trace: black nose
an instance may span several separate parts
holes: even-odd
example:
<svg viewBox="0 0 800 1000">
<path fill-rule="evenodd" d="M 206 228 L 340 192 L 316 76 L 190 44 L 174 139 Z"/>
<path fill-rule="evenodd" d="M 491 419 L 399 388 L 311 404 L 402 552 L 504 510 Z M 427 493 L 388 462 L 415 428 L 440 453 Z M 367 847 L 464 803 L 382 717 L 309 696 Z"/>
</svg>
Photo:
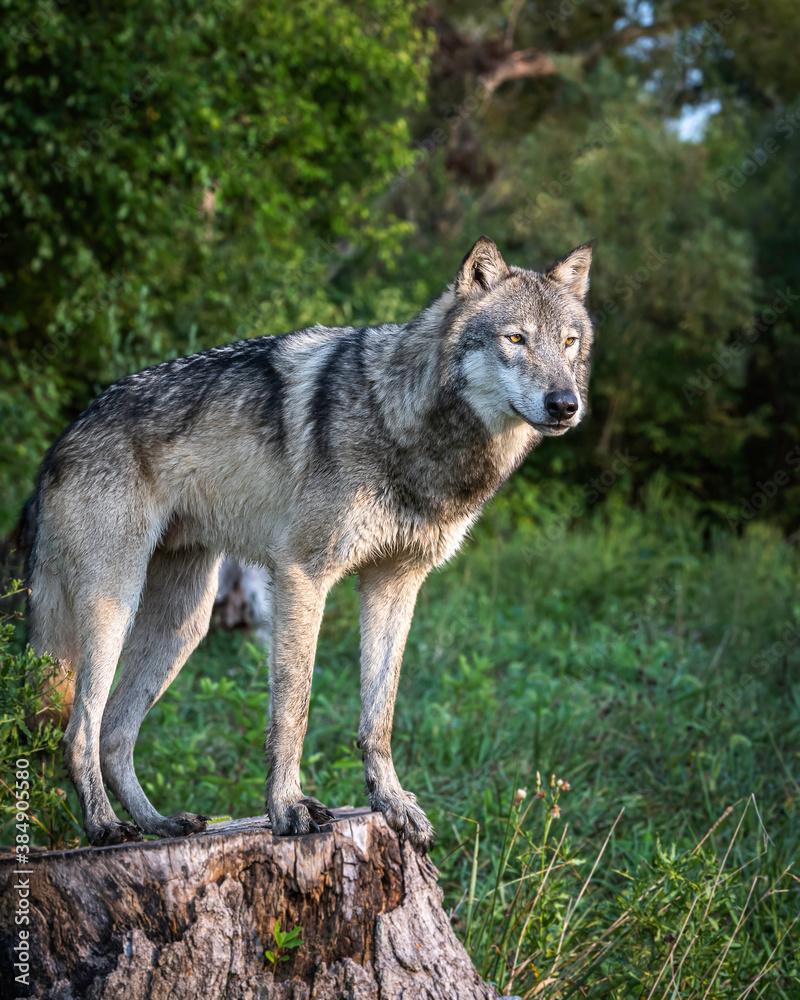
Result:
<svg viewBox="0 0 800 1000">
<path fill-rule="evenodd" d="M 555 390 L 547 393 L 544 400 L 547 411 L 551 418 L 559 421 L 570 418 L 578 411 L 578 401 L 574 393 L 569 390 Z"/>
</svg>

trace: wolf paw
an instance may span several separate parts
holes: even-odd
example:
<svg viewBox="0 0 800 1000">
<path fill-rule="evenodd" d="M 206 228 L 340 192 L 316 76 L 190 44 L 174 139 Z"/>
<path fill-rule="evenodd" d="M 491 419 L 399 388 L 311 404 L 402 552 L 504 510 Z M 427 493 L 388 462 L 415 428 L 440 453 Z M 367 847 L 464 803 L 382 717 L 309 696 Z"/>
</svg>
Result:
<svg viewBox="0 0 800 1000">
<path fill-rule="evenodd" d="M 134 824 L 123 821 L 118 821 L 113 823 L 101 825 L 87 834 L 91 846 L 96 847 L 108 846 L 128 842 L 138 842 L 143 840 L 142 831 Z"/>
<path fill-rule="evenodd" d="M 376 797 L 372 803 L 373 808 L 383 813 L 389 826 L 397 832 L 401 842 L 410 841 L 413 846 L 423 851 L 429 850 L 434 844 L 435 832 L 425 813 L 416 803 L 416 795 L 403 791 L 398 795 Z"/>
<path fill-rule="evenodd" d="M 288 836 L 308 834 L 314 832 L 322 832 L 330 829 L 329 823 L 335 818 L 333 813 L 317 800 L 311 797 L 304 797 L 297 802 L 283 809 L 278 817 L 271 811 L 273 834 L 277 836 Z"/>
<path fill-rule="evenodd" d="M 145 830 L 148 833 L 163 838 L 186 836 L 195 833 L 204 832 L 210 817 L 186 812 L 180 812 L 164 818 Z"/>
</svg>

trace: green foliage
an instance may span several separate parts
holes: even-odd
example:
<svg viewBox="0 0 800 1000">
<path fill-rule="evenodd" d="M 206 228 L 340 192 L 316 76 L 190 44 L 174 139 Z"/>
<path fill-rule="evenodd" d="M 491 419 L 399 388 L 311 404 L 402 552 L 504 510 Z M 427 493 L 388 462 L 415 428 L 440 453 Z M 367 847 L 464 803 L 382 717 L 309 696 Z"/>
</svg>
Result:
<svg viewBox="0 0 800 1000">
<path fill-rule="evenodd" d="M 495 885 L 477 902 L 482 918 L 476 934 L 469 919 L 466 942 L 485 979 L 495 983 L 503 993 L 563 1000 L 578 997 L 641 998 L 649 995 L 717 1000 L 741 996 L 752 985 L 774 997 L 790 997 L 799 984 L 790 935 L 800 910 L 789 923 L 773 906 L 775 897 L 795 891 L 789 869 L 776 874 L 767 837 L 762 848 L 737 868 L 728 864 L 748 809 L 758 809 L 754 799 L 738 810 L 740 818 L 721 859 L 705 847 L 706 836 L 691 849 L 665 848 L 657 841 L 651 858 L 642 859 L 633 872 L 610 872 L 603 856 L 625 811 L 621 811 L 593 861 L 572 848 L 565 827 L 553 837 L 550 832 L 561 811 L 538 798 L 524 808 L 518 792 L 510 807 Z M 759 941 L 766 933 L 774 944 L 766 958 Z M 735 809 L 729 807 L 707 836 L 719 828 Z M 494 922 L 500 898 L 503 902 L 500 921 Z"/>
<path fill-rule="evenodd" d="M 247 643 L 236 660 L 220 671 L 217 665 L 228 656 L 228 636 L 212 632 L 204 646 L 194 654 L 193 663 L 200 667 L 197 685 L 190 698 L 184 700 L 167 697 L 158 704 L 161 731 L 157 741 L 145 748 L 150 765 L 142 775 L 142 784 L 147 795 L 156 799 L 170 793 L 170 787 L 193 785 L 193 800 L 215 802 L 215 809 L 206 814 L 243 815 L 263 810 L 264 774 L 257 764 L 264 759 L 261 751 L 264 741 L 264 707 L 268 702 L 268 683 L 261 650 Z"/>
<path fill-rule="evenodd" d="M 754 242 L 742 221 L 726 220 L 714 184 L 716 173 L 703 147 L 682 142 L 664 127 L 664 113 L 658 96 L 642 93 L 640 81 L 603 62 L 590 76 L 565 85 L 525 134 L 505 131 L 495 137 L 501 168 L 480 197 L 463 197 L 457 227 L 471 232 L 490 231 L 513 262 L 542 267 L 584 239 L 599 238 L 589 303 L 597 326 L 591 418 L 571 437 L 569 449 L 544 443 L 525 467 L 529 476 L 554 478 L 566 474 L 578 481 L 610 461 L 615 449 L 623 445 L 639 458 L 634 477 L 639 484 L 663 467 L 683 486 L 716 499 L 729 496 L 732 485 L 750 482 L 742 445 L 754 435 L 764 435 L 766 412 L 760 407 L 738 410 L 744 358 L 740 358 L 713 391 L 693 391 L 698 373 L 716 361 L 714 356 L 754 313 L 757 288 L 752 279 Z M 434 266 L 429 292 L 453 264 L 444 253 L 441 266 Z M 441 164 L 430 166 L 429 185 L 439 187 L 446 183 Z M 409 199 L 427 198 L 426 177 L 419 177 Z"/>
<path fill-rule="evenodd" d="M 421 301 L 451 279 L 459 247 L 483 231 L 493 236 L 514 263 L 542 267 L 585 238 L 598 238 L 589 302 L 598 323 L 590 415 L 564 449 L 563 442 L 543 442 L 522 472 L 533 478 L 582 483 L 605 467 L 618 447 L 639 456 L 632 480 L 637 490 L 659 470 L 696 495 L 717 517 L 741 516 L 742 505 L 777 471 L 788 469 L 785 456 L 800 440 L 797 403 L 800 350 L 800 248 L 796 196 L 800 124 L 800 79 L 785 40 L 799 27 L 800 11 L 792 0 L 737 0 L 721 5 L 699 0 L 645 4 L 586 4 L 572 0 L 546 5 L 508 3 L 491 9 L 473 0 L 463 0 L 440 10 L 443 59 L 434 63 L 428 106 L 415 119 L 418 142 L 436 145 L 395 193 L 396 210 L 418 223 L 401 271 Z M 504 85 L 486 98 L 479 81 L 510 48 L 549 57 L 554 70 Z M 792 468 L 789 483 L 771 502 L 772 516 L 795 528 L 800 485 Z M 679 138 L 676 126 L 686 114 L 706 109 L 710 119 L 689 141 Z M 771 307 L 778 292 L 788 293 L 788 302 L 777 317 Z M 458 44 L 472 49 L 473 60 L 458 62 Z M 765 155 L 763 144 L 770 136 L 780 148 Z"/>
<path fill-rule="evenodd" d="M 786 43 L 800 17 L 794 0 L 734 0 L 722 10 L 709 0 L 591 5 L 566 0 L 558 4 L 380 4 L 370 11 L 325 0 L 295 6 L 215 0 L 199 7 L 156 0 L 107 8 L 89 0 L 31 8 L 21 0 L 2 0 L 7 31 L 0 42 L 5 81 L 0 110 L 0 277 L 4 357 L 0 365 L 0 420 L 8 431 L 0 448 L 0 532 L 12 527 L 48 443 L 108 383 L 147 364 L 238 337 L 308 325 L 406 318 L 448 282 L 471 239 L 486 230 L 515 262 L 539 267 L 588 236 L 599 238 L 590 303 L 599 323 L 591 415 L 564 449 L 563 442 L 544 442 L 525 468 L 531 478 L 581 483 L 604 469 L 617 447 L 639 456 L 630 481 L 635 492 L 659 470 L 701 498 L 708 513 L 742 520 L 742 505 L 785 464 L 800 438 L 796 401 L 800 388 L 800 218 L 794 191 L 800 156 L 800 75 Z M 552 63 L 552 72 L 503 84 L 488 96 L 479 82 L 512 48 L 542 52 Z M 773 516 L 794 527 L 800 487 L 792 467 L 789 482 L 770 502 Z M 714 101 L 719 109 L 689 142 L 679 139 L 674 123 Z M 771 306 L 782 292 L 789 304 L 776 317 Z"/>
<path fill-rule="evenodd" d="M 4 84 L 0 106 L 0 325 L 4 349 L 0 364 L 0 533 L 11 527 L 32 487 L 38 462 L 63 425 L 114 379 L 154 362 L 232 339 L 307 325 L 405 319 L 449 281 L 471 240 L 485 230 L 513 262 L 539 267 L 589 236 L 599 240 L 590 301 L 598 326 L 591 416 L 568 441 L 545 442 L 481 520 L 468 553 L 428 581 L 411 631 L 397 709 L 394 744 L 398 771 L 429 809 L 440 837 L 436 852 L 453 918 L 487 977 L 529 996 L 738 998 L 763 971 L 752 993 L 789 999 L 799 990 L 789 934 L 798 913 L 796 882 L 788 871 L 800 838 L 796 772 L 800 739 L 798 555 L 769 523 L 796 526 L 799 464 L 787 460 L 800 441 L 800 201 L 800 65 L 787 42 L 800 27 L 795 0 L 669 0 L 647 4 L 386 4 L 369 11 L 327 0 L 281 6 L 269 0 L 99 5 L 93 0 L 47 5 L 1 0 L 6 29 L 0 42 Z M 259 649 L 215 632 L 145 721 L 136 754 L 142 784 L 160 809 L 243 815 L 261 811 L 267 683 Z M 358 595 L 348 582 L 332 593 L 319 649 L 303 768 L 304 788 L 332 805 L 363 802 L 362 760 L 353 740 L 358 718 Z M 76 802 L 56 758 L 60 733 L 43 713 L 55 665 L 21 647 L 8 623 L 0 631 L 0 781 L 22 753 L 37 763 L 30 784 L 35 844 L 53 846 L 77 836 Z M 504 83 L 487 98 L 478 81 L 513 49 L 543 52 L 553 71 Z M 674 123 L 715 100 L 719 109 L 689 142 L 679 138 Z M 557 770 L 571 784 L 537 798 L 534 775 Z M 300 939 L 276 925 L 273 965 Z M 3 838 L 9 840 L 15 806 L 2 799 Z M 749 502 L 759 490 L 770 496 L 764 513 Z"/>
<path fill-rule="evenodd" d="M 358 304 L 333 298 L 328 284 L 344 256 L 390 260 L 408 226 L 370 210 L 388 175 L 399 168 L 410 138 L 404 113 L 422 100 L 430 41 L 417 22 L 417 4 L 392 4 L 377 31 L 365 32 L 365 14 L 331 0 L 293 5 L 222 0 L 201 5 L 150 0 L 113 6 L 74 0 L 66 7 L 2 0 L 5 30 L 0 41 L 4 88 L 0 109 L 0 208 L 6 232 L 0 239 L 0 319 L 5 355 L 0 420 L 14 432 L 13 453 L 0 453 L 0 482 L 5 481 L 1 529 L 6 531 L 30 488 L 45 442 L 107 384 L 128 373 L 166 358 L 241 337 L 323 322 L 346 322 Z"/>
<path fill-rule="evenodd" d="M 63 697 L 56 684 L 60 676 L 58 665 L 47 655 L 37 658 L 29 645 L 20 650 L 14 625 L 6 616 L 0 616 L 0 789 L 0 843 L 19 842 L 18 835 L 53 848 L 76 843 L 81 829 L 67 801 L 66 779 L 60 764 L 60 744 L 62 732 L 58 723 Z M 24 788 L 29 821 L 18 821 L 16 788 Z M 21 786 L 14 778 L 19 760 L 28 760 L 27 775 Z M 18 584 L 0 597 L 6 599 L 19 592 Z M 25 829 L 20 833 L 19 822 L 25 822 Z"/>
<path fill-rule="evenodd" d="M 302 945 L 303 941 L 299 936 L 301 932 L 301 927 L 295 927 L 285 932 L 280 931 L 280 921 L 276 920 L 274 928 L 275 948 L 274 950 L 265 949 L 265 957 L 275 968 L 278 962 L 288 961 L 290 956 L 287 954 L 281 954 L 282 951 L 287 951 Z"/>
<path fill-rule="evenodd" d="M 577 488 L 554 495 L 521 480 L 493 503 L 464 554 L 425 583 L 409 638 L 395 716 L 393 755 L 403 785 L 416 792 L 438 831 L 433 859 L 442 872 L 446 904 L 479 965 L 504 987 L 515 966 L 530 958 L 511 990 L 532 989 L 553 975 L 565 991 L 567 975 L 579 983 L 614 984 L 613 998 L 647 996 L 690 909 L 696 903 L 675 953 L 679 962 L 691 940 L 681 996 L 701 996 L 715 975 L 714 998 L 738 998 L 752 969 L 769 961 L 765 995 L 790 998 L 800 986 L 787 934 L 800 909 L 797 883 L 785 872 L 800 848 L 800 799 L 795 777 L 799 759 L 800 557 L 770 525 L 753 520 L 743 538 L 714 529 L 656 479 L 645 493 L 645 507 L 630 509 L 623 477 L 593 510 Z M 213 632 L 144 722 L 135 753 L 138 777 L 159 810 L 252 815 L 263 810 L 264 766 L 262 747 L 269 692 L 261 653 L 237 634 Z M 358 595 L 347 581 L 332 592 L 320 640 L 302 768 L 304 790 L 332 807 L 365 802 L 361 756 L 354 744 L 358 721 Z M 757 885 L 722 966 L 704 971 L 733 933 L 756 875 Z M 623 806 L 623 811 L 578 907 L 575 902 Z M 708 891 L 730 846 L 707 916 Z M 545 801 L 536 798 L 536 771 L 544 776 Z M 552 772 L 572 786 L 549 788 Z M 649 897 L 643 891 L 670 872 Z M 520 785 L 527 798 L 513 802 Z"/>
</svg>

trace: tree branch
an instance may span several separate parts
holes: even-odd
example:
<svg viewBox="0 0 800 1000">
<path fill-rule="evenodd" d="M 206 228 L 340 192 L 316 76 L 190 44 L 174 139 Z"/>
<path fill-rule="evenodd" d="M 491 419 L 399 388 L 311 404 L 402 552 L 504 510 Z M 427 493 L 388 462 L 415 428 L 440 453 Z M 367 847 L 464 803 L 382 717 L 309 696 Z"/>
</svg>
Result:
<svg viewBox="0 0 800 1000">
<path fill-rule="evenodd" d="M 491 96 L 499 86 L 510 80 L 540 78 L 555 75 L 556 69 L 553 54 L 533 48 L 508 53 L 488 71 L 481 75 L 481 81 L 488 92 L 487 96 Z M 578 54 L 581 62 L 585 65 L 589 64 L 605 51 L 611 48 L 617 48 L 631 43 L 641 37 L 651 37 L 664 31 L 664 25 L 629 25 L 617 31 L 611 32 L 596 41 L 583 52 Z"/>
<path fill-rule="evenodd" d="M 550 55 L 534 49 L 528 49 L 511 53 L 494 67 L 490 72 L 482 75 L 481 81 L 488 92 L 488 96 L 492 95 L 499 86 L 512 79 L 544 77 L 555 73 L 555 65 Z"/>
</svg>

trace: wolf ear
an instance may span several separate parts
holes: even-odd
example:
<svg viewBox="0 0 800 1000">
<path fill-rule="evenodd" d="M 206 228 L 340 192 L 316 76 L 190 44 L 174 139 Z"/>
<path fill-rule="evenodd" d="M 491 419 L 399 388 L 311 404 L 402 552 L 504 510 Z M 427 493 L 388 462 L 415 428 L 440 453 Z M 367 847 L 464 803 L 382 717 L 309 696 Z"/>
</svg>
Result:
<svg viewBox="0 0 800 1000">
<path fill-rule="evenodd" d="M 592 240 L 579 246 L 553 265 L 545 275 L 554 283 L 583 301 L 588 290 L 589 284 L 589 273 L 596 240 Z"/>
<path fill-rule="evenodd" d="M 465 257 L 455 281 L 455 290 L 458 297 L 463 299 L 476 289 L 488 290 L 510 273 L 508 267 L 494 242 L 486 236 L 481 236 Z"/>
</svg>

